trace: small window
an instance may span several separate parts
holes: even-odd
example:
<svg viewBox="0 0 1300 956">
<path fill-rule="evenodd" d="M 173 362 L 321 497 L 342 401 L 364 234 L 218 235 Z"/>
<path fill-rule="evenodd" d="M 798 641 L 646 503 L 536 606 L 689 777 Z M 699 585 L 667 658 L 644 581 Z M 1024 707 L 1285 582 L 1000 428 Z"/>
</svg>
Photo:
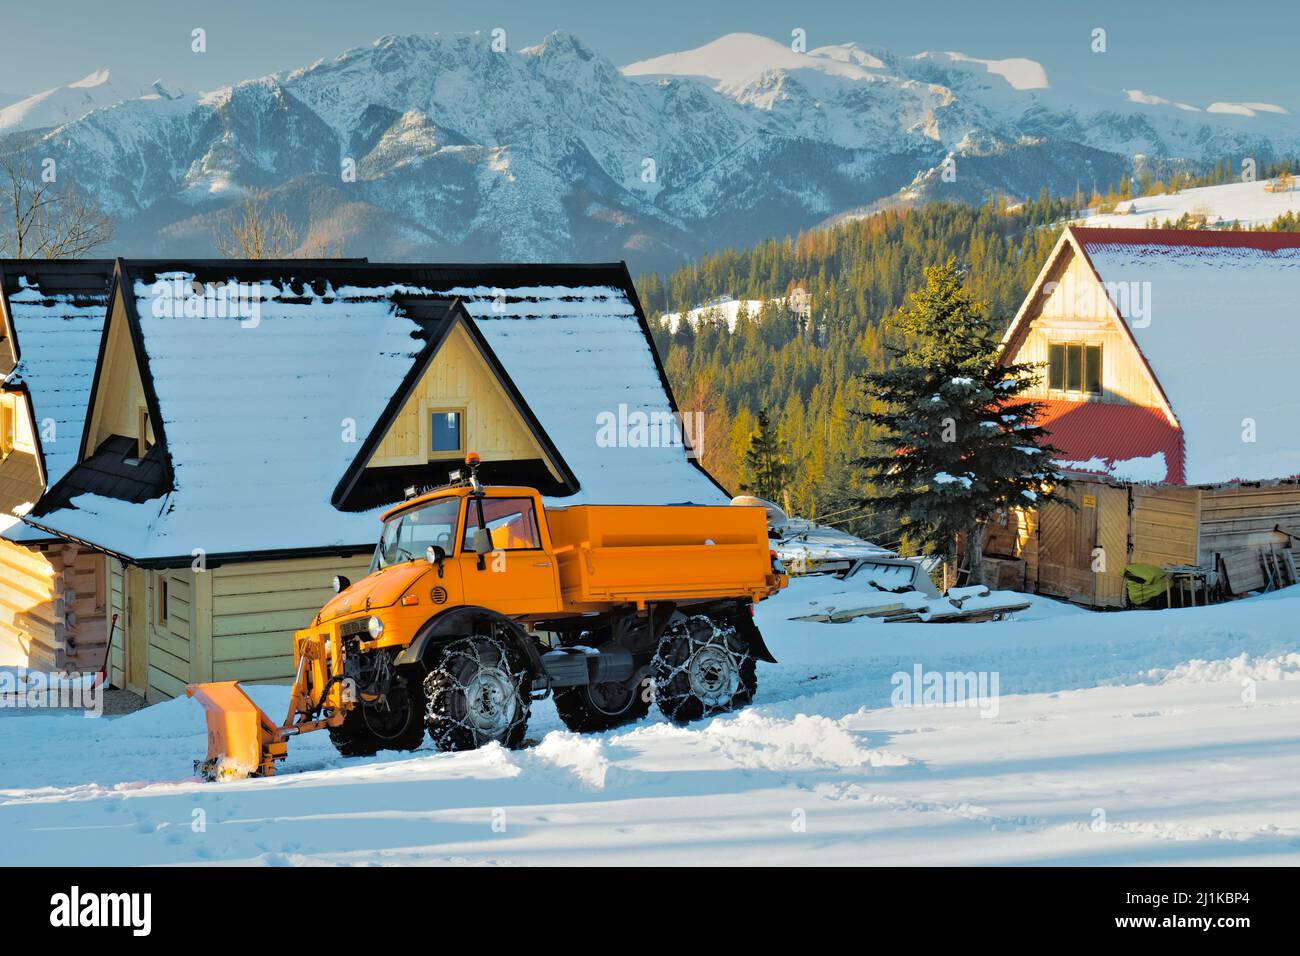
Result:
<svg viewBox="0 0 1300 956">
<path fill-rule="evenodd" d="M 1085 359 L 1084 366 L 1085 370 L 1084 385 L 1085 391 L 1094 394 L 1100 394 L 1102 390 L 1102 350 L 1100 346 L 1087 346 L 1085 350 Z"/>
<path fill-rule="evenodd" d="M 1081 391 L 1083 376 L 1083 351 L 1081 347 L 1076 345 L 1067 346 L 1066 357 L 1066 387 L 1068 391 Z"/>
<path fill-rule="evenodd" d="M 150 417 L 147 409 L 142 407 L 138 411 L 137 457 L 137 458 L 143 460 L 151 447 L 149 439 Z"/>
<path fill-rule="evenodd" d="M 459 453 L 463 451 L 463 412 L 459 410 L 442 410 L 431 413 L 430 436 L 430 454 L 438 454 Z"/>
<path fill-rule="evenodd" d="M 16 442 L 16 410 L 12 397 L 7 396 L 0 396 L 0 458 L 7 457 L 14 449 Z"/>
<path fill-rule="evenodd" d="M 1049 390 L 1096 394 L 1102 394 L 1102 346 L 1087 346 L 1080 344 L 1051 344 L 1048 350 L 1048 386 Z"/>
<path fill-rule="evenodd" d="M 1049 388 L 1053 390 L 1064 390 L 1065 384 L 1065 345 L 1050 345 L 1049 350 Z"/>
<path fill-rule="evenodd" d="M 168 620 L 169 584 L 168 577 L 160 575 L 157 579 L 157 586 L 155 590 L 155 624 L 160 627 L 166 627 Z"/>
<path fill-rule="evenodd" d="M 536 519 L 533 500 L 529 498 L 487 498 L 482 501 L 484 522 L 491 535 L 493 549 L 503 551 L 541 549 L 541 544 Z M 478 528 L 477 507 L 471 500 L 467 516 L 463 546 L 463 551 L 472 553 L 473 533 Z"/>
</svg>

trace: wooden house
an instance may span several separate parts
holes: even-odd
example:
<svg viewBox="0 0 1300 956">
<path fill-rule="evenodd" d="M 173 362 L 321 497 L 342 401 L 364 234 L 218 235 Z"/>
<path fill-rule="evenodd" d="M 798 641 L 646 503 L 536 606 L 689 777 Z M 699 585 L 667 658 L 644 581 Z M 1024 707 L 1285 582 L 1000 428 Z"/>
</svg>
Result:
<svg viewBox="0 0 1300 956">
<path fill-rule="evenodd" d="M 290 679 L 290 637 L 327 600 L 333 575 L 362 576 L 370 563 L 382 508 L 401 499 L 407 486 L 444 483 L 470 449 L 481 454 L 485 481 L 534 485 L 555 502 L 725 503 L 725 493 L 695 462 L 682 442 L 602 440 L 599 424 L 608 413 L 670 419 L 677 412 L 625 266 L 427 266 L 326 262 L 116 261 L 76 462 L 23 519 L 29 527 L 105 556 L 106 609 L 122 622 L 109 656 L 112 681 L 155 700 L 179 695 L 188 682 L 230 679 L 273 681 Z"/>
<path fill-rule="evenodd" d="M 1004 360 L 1039 364 L 1043 375 L 1032 395 L 1043 403 L 1050 442 L 1062 452 L 1059 464 L 1073 479 L 1074 510 L 1061 506 L 1003 516 L 986 545 L 1002 583 L 1098 606 L 1124 605 L 1123 567 L 1130 563 L 1201 567 L 1232 593 L 1244 593 L 1268 583 L 1267 551 L 1290 548 L 1300 529 L 1300 395 L 1296 387 L 1300 348 L 1291 311 L 1300 291 L 1300 237 L 1295 234 L 1069 227 L 1058 242 L 1004 337 Z"/>
<path fill-rule="evenodd" d="M 93 552 L 23 524 L 18 516 L 34 507 L 47 488 L 58 482 L 75 464 L 112 280 L 112 260 L 82 261 L 0 260 L 0 641 L 14 657 L 43 670 L 94 670 L 103 665 L 107 639 L 104 560 Z"/>
</svg>

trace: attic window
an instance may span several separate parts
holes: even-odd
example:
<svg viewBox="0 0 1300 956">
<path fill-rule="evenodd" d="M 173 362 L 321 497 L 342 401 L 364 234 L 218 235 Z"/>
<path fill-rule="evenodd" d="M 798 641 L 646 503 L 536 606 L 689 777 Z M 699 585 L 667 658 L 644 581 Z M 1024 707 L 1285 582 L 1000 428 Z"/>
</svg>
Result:
<svg viewBox="0 0 1300 956">
<path fill-rule="evenodd" d="M 16 443 L 16 414 L 15 405 L 11 396 L 5 395 L 0 397 L 0 458 L 6 458 L 13 450 Z"/>
<path fill-rule="evenodd" d="M 1078 344 L 1051 344 L 1049 348 L 1048 386 L 1050 390 L 1098 395 L 1102 394 L 1102 346 Z"/>
<path fill-rule="evenodd" d="M 459 454 L 464 452 L 463 429 L 464 411 L 459 409 L 432 411 L 430 419 L 430 455 Z"/>
<path fill-rule="evenodd" d="M 147 409 L 142 407 L 138 412 L 137 453 L 137 458 L 143 460 L 151 447 L 149 439 L 150 417 Z"/>
</svg>

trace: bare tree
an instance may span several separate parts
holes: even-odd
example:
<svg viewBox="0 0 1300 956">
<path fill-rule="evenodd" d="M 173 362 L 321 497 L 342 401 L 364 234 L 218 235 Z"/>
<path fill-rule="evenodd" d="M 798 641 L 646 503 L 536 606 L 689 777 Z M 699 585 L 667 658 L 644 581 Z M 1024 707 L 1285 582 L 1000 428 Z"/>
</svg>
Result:
<svg viewBox="0 0 1300 956">
<path fill-rule="evenodd" d="M 250 189 L 237 206 L 228 211 L 217 223 L 214 238 L 221 255 L 229 258 L 260 259 L 337 257 L 342 254 L 339 239 L 330 237 L 326 228 L 315 221 L 309 222 L 305 230 L 298 230 L 283 212 L 273 207 L 267 192 Z"/>
<path fill-rule="evenodd" d="M 229 258 L 256 259 L 273 259 L 290 257 L 300 244 L 297 232 L 283 212 L 271 207 L 267 193 L 257 190 L 249 190 L 238 206 L 230 210 L 219 220 L 213 237 L 222 256 Z"/>
<path fill-rule="evenodd" d="M 16 258 L 81 258 L 112 239 L 112 221 L 76 190 L 59 182 L 53 160 L 36 161 L 28 150 L 23 149 L 0 157 L 0 197 L 6 222 L 0 230 L 0 256 Z"/>
</svg>

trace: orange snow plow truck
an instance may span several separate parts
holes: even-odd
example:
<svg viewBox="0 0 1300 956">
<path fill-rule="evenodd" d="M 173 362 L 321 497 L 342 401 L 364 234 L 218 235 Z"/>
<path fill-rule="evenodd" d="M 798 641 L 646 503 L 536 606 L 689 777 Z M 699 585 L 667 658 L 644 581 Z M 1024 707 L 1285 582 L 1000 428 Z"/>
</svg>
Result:
<svg viewBox="0 0 1300 956">
<path fill-rule="evenodd" d="M 288 717 L 280 725 L 265 715 L 235 681 L 191 685 L 186 691 L 206 708 L 209 753 L 195 768 L 210 779 L 273 774 L 291 736 L 325 728 L 341 755 L 369 755 L 385 749 L 417 749 L 427 732 L 440 750 L 468 750 L 496 741 L 509 748 L 522 745 L 532 702 L 552 694 L 560 717 L 573 731 L 598 731 L 641 718 L 653 702 L 669 719 L 681 723 L 746 705 L 756 692 L 756 660 L 774 661 L 753 621 L 753 605 L 784 587 L 787 579 L 768 543 L 766 516 L 762 507 L 583 505 L 548 509 L 535 489 L 480 485 L 476 456 L 470 455 L 465 479 L 410 499 L 384 513 L 382 533 L 368 575 L 355 583 L 338 577 L 334 596 L 293 640 L 295 674 Z"/>
</svg>

